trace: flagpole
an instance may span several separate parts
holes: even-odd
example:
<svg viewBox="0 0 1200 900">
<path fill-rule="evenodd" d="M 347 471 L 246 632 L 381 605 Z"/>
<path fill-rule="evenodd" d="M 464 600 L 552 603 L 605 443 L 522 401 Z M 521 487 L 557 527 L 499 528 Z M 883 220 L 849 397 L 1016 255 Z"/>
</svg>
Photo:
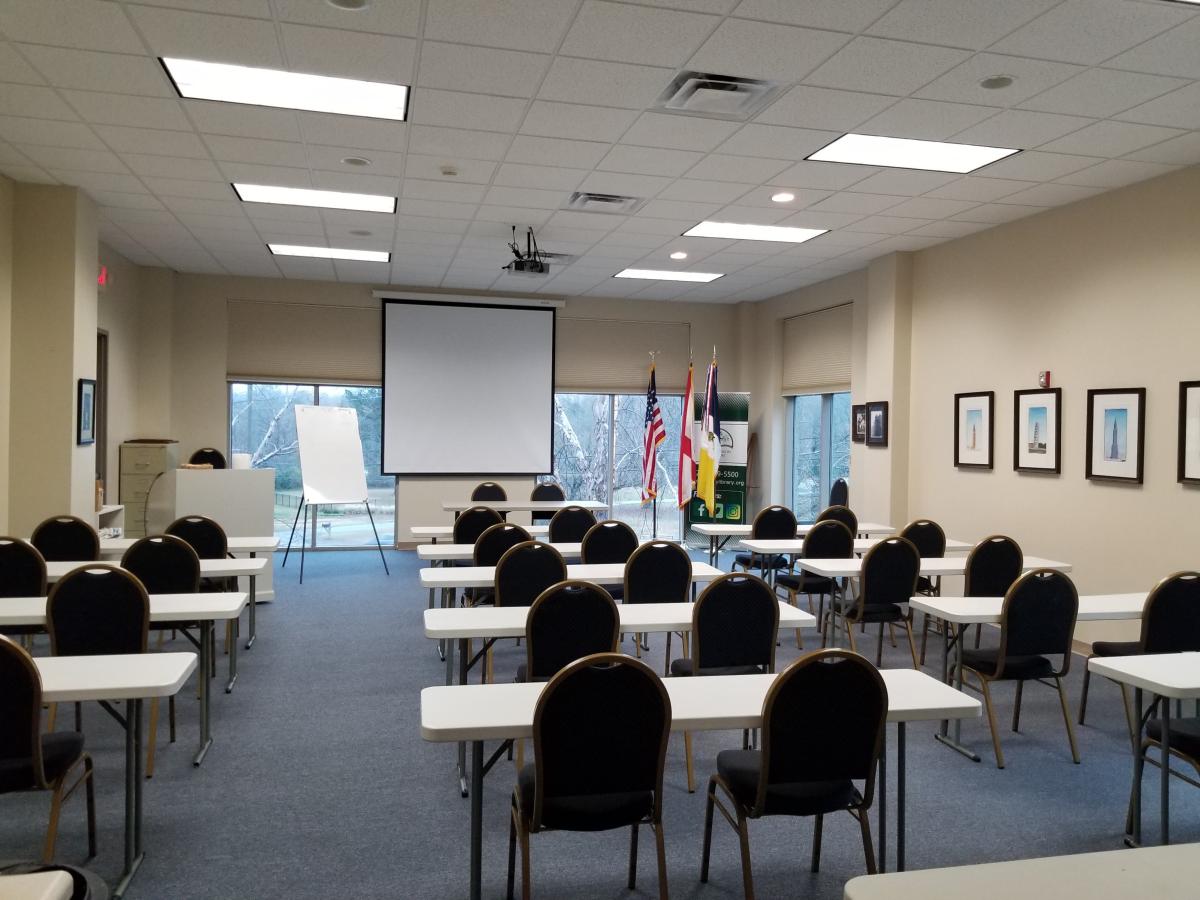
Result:
<svg viewBox="0 0 1200 900">
<path fill-rule="evenodd" d="M 654 475 L 655 483 L 650 486 L 653 488 L 652 507 L 652 539 L 657 541 L 657 506 L 658 502 L 657 479 L 657 466 L 655 466 Z M 648 352 L 650 357 L 651 367 L 653 369 L 656 363 L 656 356 L 662 351 L 652 350 Z M 652 448 L 652 452 L 656 452 L 656 448 Z"/>
</svg>

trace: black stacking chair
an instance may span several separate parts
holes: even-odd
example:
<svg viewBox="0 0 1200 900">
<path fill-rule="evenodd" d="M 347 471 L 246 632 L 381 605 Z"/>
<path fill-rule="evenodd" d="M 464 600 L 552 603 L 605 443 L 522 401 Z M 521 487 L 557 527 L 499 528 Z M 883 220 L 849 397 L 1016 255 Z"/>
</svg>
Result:
<svg viewBox="0 0 1200 900">
<path fill-rule="evenodd" d="M 555 482 L 546 482 L 535 485 L 529 498 L 533 501 L 558 501 L 565 500 L 565 494 L 561 486 Z M 541 524 L 548 523 L 552 517 L 553 513 L 541 512 L 531 512 L 531 524 Z"/>
<path fill-rule="evenodd" d="M 531 606 L 538 596 L 549 587 L 567 579 L 566 565 L 560 553 L 547 543 L 531 540 L 514 545 L 503 554 L 496 564 L 492 592 L 492 602 L 497 606 Z M 492 655 L 489 647 L 484 677 L 487 682 L 492 680 Z"/>
<path fill-rule="evenodd" d="M 1146 598 L 1141 619 L 1141 632 L 1138 640 L 1129 642 L 1097 641 L 1093 645 L 1089 658 L 1200 651 L 1200 572 L 1179 572 L 1159 581 Z M 1132 710 L 1126 685 L 1121 684 L 1122 697 L 1131 737 L 1136 749 L 1139 728 Z M 1090 672 L 1086 664 L 1079 713 L 1079 724 L 1084 724 L 1090 680 Z"/>
<path fill-rule="evenodd" d="M 876 666 L 881 664 L 884 629 L 887 624 L 904 625 L 914 668 L 919 668 L 911 626 L 905 608 L 915 589 L 920 567 L 920 556 L 915 546 L 903 537 L 892 537 L 884 540 L 872 547 L 863 558 L 858 596 L 853 599 L 835 597 L 832 603 L 826 632 L 836 644 L 836 619 L 841 618 L 846 628 L 851 649 L 857 652 L 854 625 L 879 624 Z"/>
<path fill-rule="evenodd" d="M 0 598 L 31 597 L 44 597 L 47 592 L 47 574 L 46 563 L 40 552 L 31 544 L 15 537 L 0 537 Z M 43 630 L 38 626 L 6 626 L 1 633 L 12 635 L 27 635 L 39 633 Z"/>
<path fill-rule="evenodd" d="M 974 547 L 968 556 L 965 569 L 964 596 L 987 597 L 1003 597 L 1023 572 L 1023 552 L 1014 539 L 1001 535 L 993 535 L 982 540 Z M 982 626 L 976 624 L 974 645 L 977 649 L 980 644 Z"/>
<path fill-rule="evenodd" d="M 93 766 L 90 756 L 84 750 L 84 735 L 78 731 L 41 733 L 42 685 L 38 670 L 27 652 L 11 640 L 0 636 L 0 732 L 0 794 L 47 789 L 52 792 L 51 807 L 43 853 L 43 863 L 53 861 L 62 804 L 83 784 L 85 788 L 89 858 L 96 856 L 96 837 Z M 68 786 L 69 776 L 78 769 L 78 777 Z"/>
<path fill-rule="evenodd" d="M 214 520 L 208 517 L 195 515 L 179 517 L 164 530 L 166 535 L 177 537 L 189 544 L 201 560 L 225 559 L 231 556 L 228 551 L 228 540 L 223 528 Z M 238 580 L 234 577 L 227 578 L 202 578 L 200 586 L 201 591 L 212 592 L 236 591 Z M 227 641 L 232 639 L 232 622 L 227 633 Z"/>
<path fill-rule="evenodd" d="M 625 564 L 641 543 L 637 533 L 626 523 L 614 520 L 595 523 L 585 534 L 581 543 L 581 561 L 586 564 Z M 623 586 L 615 585 L 609 590 L 613 600 L 623 600 Z"/>
<path fill-rule="evenodd" d="M 567 506 L 556 512 L 550 520 L 548 538 L 551 543 L 581 543 L 588 530 L 597 523 L 596 517 L 590 510 L 577 506 Z"/>
<path fill-rule="evenodd" d="M 1012 726 L 1012 731 L 1018 731 L 1023 684 L 1030 680 L 1046 683 L 1043 679 L 1053 679 L 1058 692 L 1074 763 L 1080 761 L 1062 680 L 1070 669 L 1072 640 L 1078 606 L 1078 595 L 1073 582 L 1064 574 L 1046 569 L 1039 569 L 1025 574 L 1010 587 L 1005 596 L 1002 611 L 999 649 L 967 649 L 962 651 L 964 672 L 973 674 L 980 683 L 985 702 L 998 769 L 1005 766 L 989 687 L 995 681 L 1017 681 Z M 1047 656 L 1062 655 L 1061 665 L 1057 670 Z"/>
<path fill-rule="evenodd" d="M 686 550 L 677 543 L 661 540 L 655 540 L 642 545 L 635 550 L 626 562 L 622 590 L 624 604 L 689 602 L 692 580 L 692 564 Z M 664 674 L 668 674 L 671 655 L 672 632 L 667 632 Z M 642 650 L 640 636 L 634 635 L 639 658 Z M 687 636 L 683 636 L 683 651 L 688 654 Z"/>
<path fill-rule="evenodd" d="M 36 547 L 46 561 L 93 561 L 99 559 L 100 546 L 98 533 L 91 524 L 75 516 L 64 515 L 52 517 L 39 524 L 33 531 L 30 542 Z"/>
<path fill-rule="evenodd" d="M 487 506 L 477 506 L 467 509 L 457 516 L 452 527 L 452 542 L 456 544 L 475 544 L 479 537 L 489 528 L 504 521 L 501 514 Z"/>
<path fill-rule="evenodd" d="M 937 523 L 927 519 L 917 519 L 910 523 L 900 532 L 900 536 L 906 538 L 916 547 L 921 558 L 944 558 L 946 547 L 946 539 L 944 531 Z M 919 576 L 916 593 L 931 596 L 940 595 L 940 578 Z"/>
<path fill-rule="evenodd" d="M 504 488 L 496 482 L 482 482 L 473 489 L 470 500 L 475 501 L 507 501 L 507 494 Z"/>
<path fill-rule="evenodd" d="M 779 615 L 779 603 L 770 587 L 758 575 L 730 573 L 717 578 L 707 586 L 694 605 L 690 657 L 672 660 L 670 674 L 678 677 L 769 673 L 774 671 L 776 641 Z M 685 732 L 685 751 L 689 793 L 695 791 L 690 733 Z"/>
<path fill-rule="evenodd" d="M 828 504 L 830 507 L 837 506 L 848 506 L 849 494 L 849 488 L 847 480 L 843 478 L 837 478 L 831 486 Z"/>
<path fill-rule="evenodd" d="M 519 525 L 502 522 L 489 527 L 475 540 L 473 553 L 472 566 L 495 566 L 507 550 L 514 546 L 531 540 L 529 533 Z M 485 605 L 493 603 L 493 594 L 491 588 L 469 588 L 464 593 L 467 606 Z"/>
<path fill-rule="evenodd" d="M 858 520 L 856 514 L 846 506 L 831 505 L 825 509 L 818 515 L 816 522 L 832 520 L 842 522 L 857 538 L 858 530 Z"/>
<path fill-rule="evenodd" d="M 752 525 L 751 538 L 765 540 L 794 540 L 797 536 L 797 523 L 794 513 L 786 507 L 779 505 L 772 505 L 760 511 L 756 516 Z M 765 576 L 768 569 L 786 569 L 789 564 L 789 556 L 782 554 L 771 556 L 752 553 L 736 553 L 733 565 L 747 571 L 755 567 Z"/>
<path fill-rule="evenodd" d="M 655 832 L 660 900 L 667 900 L 668 888 L 662 818 L 663 773 L 671 719 L 670 701 L 662 682 L 643 662 L 612 652 L 579 659 L 555 675 L 539 696 L 534 714 L 533 735 L 536 763 L 521 768 L 513 795 L 509 842 L 507 896 L 513 898 L 515 859 L 518 844 L 522 855 L 522 900 L 530 899 L 529 835 L 548 830 L 597 831 L 631 827 L 628 888 L 635 888 L 638 826 L 648 824 Z"/>
<path fill-rule="evenodd" d="M 854 554 L 854 534 L 839 521 L 826 520 L 815 524 L 809 530 L 804 540 L 801 558 L 818 559 L 851 559 Z M 813 612 L 812 596 L 816 594 L 819 598 L 817 614 L 818 623 L 823 619 L 826 594 L 832 598 L 838 589 L 835 579 L 814 575 L 801 571 L 797 573 L 781 573 L 776 576 L 776 588 L 782 587 L 787 593 L 789 603 L 798 607 L 798 595 L 802 593 L 809 596 L 809 611 Z M 801 648 L 801 634 L 798 628 L 796 634 L 797 648 Z"/>
<path fill-rule="evenodd" d="M 589 582 L 570 580 L 556 583 L 541 593 L 531 606 L 526 623 L 526 662 L 518 667 L 516 681 L 547 681 L 565 667 L 576 660 L 595 653 L 618 652 L 619 615 L 616 603 L 603 587 Z"/>
<path fill-rule="evenodd" d="M 202 465 L 206 464 L 211 465 L 213 469 L 223 469 L 227 468 L 227 461 L 225 456 L 220 450 L 210 447 L 204 447 L 193 452 L 188 460 L 189 464 L 198 465 Z"/>
<path fill-rule="evenodd" d="M 762 713 L 762 750 L 722 750 L 717 757 L 717 773 L 711 777 L 708 789 L 700 882 L 708 882 L 714 805 L 739 834 L 744 894 L 750 900 L 754 897 L 747 820 L 776 815 L 815 816 L 811 871 L 818 872 L 824 815 L 846 810 L 859 822 L 868 874 L 876 871 L 868 814 L 872 802 L 878 761 L 882 752 L 888 705 L 887 689 L 878 671 L 861 655 L 839 650 L 823 650 L 796 660 L 779 675 L 767 692 Z M 853 782 L 863 781 L 861 792 Z"/>
</svg>

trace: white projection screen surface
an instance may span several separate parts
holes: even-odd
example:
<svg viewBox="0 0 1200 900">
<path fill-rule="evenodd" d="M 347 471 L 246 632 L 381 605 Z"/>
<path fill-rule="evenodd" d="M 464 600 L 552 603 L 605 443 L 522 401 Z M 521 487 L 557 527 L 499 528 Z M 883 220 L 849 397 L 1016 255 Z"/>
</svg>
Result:
<svg viewBox="0 0 1200 900">
<path fill-rule="evenodd" d="M 382 470 L 387 475 L 489 475 L 543 474 L 552 471 L 555 308 L 385 300 L 383 306 L 383 385 Z"/>
</svg>

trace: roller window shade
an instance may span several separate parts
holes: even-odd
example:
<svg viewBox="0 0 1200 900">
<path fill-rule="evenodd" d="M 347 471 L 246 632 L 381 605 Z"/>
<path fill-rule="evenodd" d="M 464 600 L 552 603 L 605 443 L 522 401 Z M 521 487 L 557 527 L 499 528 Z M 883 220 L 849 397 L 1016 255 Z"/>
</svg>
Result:
<svg viewBox="0 0 1200 900">
<path fill-rule="evenodd" d="M 690 342 L 690 325 L 686 323 L 643 322 L 559 317 L 557 322 L 555 362 L 555 389 L 562 392 L 581 391 L 598 391 L 616 393 L 640 393 L 645 391 L 649 364 L 648 350 L 659 351 L 656 362 L 656 384 L 661 393 L 681 392 L 686 381 Z"/>
<path fill-rule="evenodd" d="M 227 372 L 229 376 L 251 380 L 271 379 L 315 381 L 337 383 L 381 383 L 381 317 L 378 307 L 341 307 L 252 301 L 230 300 L 228 304 L 228 345 Z"/>
<path fill-rule="evenodd" d="M 852 303 L 786 319 L 783 324 L 784 339 L 782 385 L 784 393 L 802 393 L 816 388 L 848 386 L 851 379 Z"/>
</svg>

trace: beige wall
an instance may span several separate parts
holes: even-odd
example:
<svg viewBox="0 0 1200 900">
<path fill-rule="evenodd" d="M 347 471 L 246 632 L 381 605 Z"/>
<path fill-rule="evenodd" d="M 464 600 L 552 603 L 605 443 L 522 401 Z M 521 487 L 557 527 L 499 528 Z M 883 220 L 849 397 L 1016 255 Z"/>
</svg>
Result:
<svg viewBox="0 0 1200 900">
<path fill-rule="evenodd" d="M 9 534 L 9 477 L 11 396 L 12 310 L 12 253 L 14 186 L 12 181 L 0 175 L 0 534 Z"/>
<path fill-rule="evenodd" d="M 106 502 L 118 503 L 119 446 L 121 442 L 137 436 L 138 397 L 141 390 L 139 337 L 141 313 L 140 276 L 144 269 L 131 263 L 105 245 L 99 245 L 100 263 L 108 269 L 108 284 L 98 292 L 98 328 L 108 334 L 107 472 L 103 473 L 106 487 Z"/>
</svg>

